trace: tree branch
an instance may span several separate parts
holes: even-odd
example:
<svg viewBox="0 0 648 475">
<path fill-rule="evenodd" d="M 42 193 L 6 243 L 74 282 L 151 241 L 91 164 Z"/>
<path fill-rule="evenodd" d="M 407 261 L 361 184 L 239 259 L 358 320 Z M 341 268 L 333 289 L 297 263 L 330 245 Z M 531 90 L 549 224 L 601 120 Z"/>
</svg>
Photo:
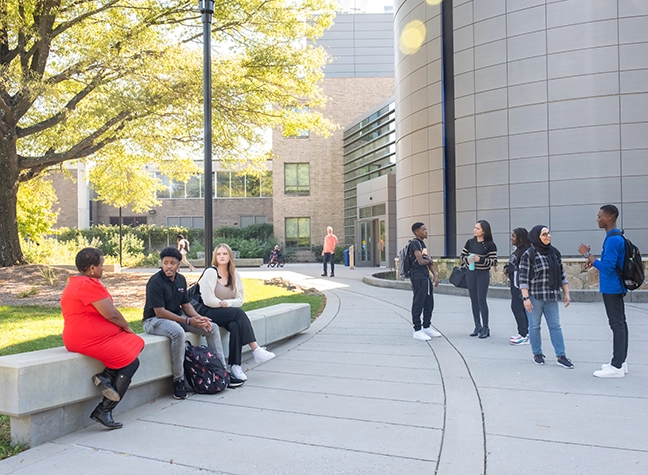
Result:
<svg viewBox="0 0 648 475">
<path fill-rule="evenodd" d="M 105 123 L 98 129 L 65 152 L 57 153 L 50 149 L 42 157 L 19 157 L 19 170 L 28 170 L 33 168 L 46 167 L 74 159 L 84 158 L 96 152 L 108 144 L 117 140 L 116 134 L 99 140 L 101 136 L 113 128 L 115 133 L 121 130 L 130 116 L 130 112 L 123 111 Z"/>
<path fill-rule="evenodd" d="M 17 129 L 17 137 L 22 138 L 42 131 L 52 127 L 64 121 L 76 107 L 80 101 L 84 99 L 87 95 L 94 91 L 101 82 L 102 75 L 98 74 L 93 79 L 84 89 L 79 92 L 66 104 L 62 110 L 53 116 L 45 120 L 31 126 Z"/>
</svg>

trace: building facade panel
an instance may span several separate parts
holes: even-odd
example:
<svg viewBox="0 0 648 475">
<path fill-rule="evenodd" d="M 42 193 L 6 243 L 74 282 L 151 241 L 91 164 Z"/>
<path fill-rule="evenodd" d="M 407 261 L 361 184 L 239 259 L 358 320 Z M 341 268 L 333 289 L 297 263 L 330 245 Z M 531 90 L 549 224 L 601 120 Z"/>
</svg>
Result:
<svg viewBox="0 0 648 475">
<path fill-rule="evenodd" d="M 446 110 L 445 125 L 452 121 L 455 133 L 447 137 L 446 162 L 453 168 L 444 190 L 453 206 L 451 220 L 457 225 L 452 247 L 460 250 L 476 219 L 491 219 L 496 242 L 502 254 L 508 253 L 510 229 L 520 226 L 531 227 L 540 222 L 554 228 L 554 243 L 567 255 L 574 255 L 581 240 L 590 236 L 595 243 L 601 239 L 594 217 L 601 204 L 614 203 L 622 210 L 620 225 L 632 225 L 636 242 L 648 241 L 648 224 L 639 218 L 640 203 L 648 206 L 648 192 L 639 187 L 648 180 L 648 11 L 645 2 L 573 0 L 555 2 L 532 0 L 452 1 L 454 75 L 448 84 L 454 88 L 453 108 Z M 397 63 L 396 107 L 411 94 L 404 79 L 413 73 L 404 59 Z M 397 117 L 397 145 L 417 131 L 402 117 Z M 409 237 L 413 213 L 398 216 L 399 239 Z M 400 2 L 402 11 L 412 13 L 421 3 L 415 0 Z M 398 147 L 397 161 L 409 159 L 405 147 Z M 433 249 L 434 254 L 443 255 L 446 249 Z M 441 191 L 429 186 L 429 196 Z M 397 36 L 405 25 L 396 23 Z M 411 184 L 399 175 L 398 183 Z M 428 77 L 429 84 L 441 80 Z M 398 187 L 400 197 L 407 193 Z"/>
</svg>

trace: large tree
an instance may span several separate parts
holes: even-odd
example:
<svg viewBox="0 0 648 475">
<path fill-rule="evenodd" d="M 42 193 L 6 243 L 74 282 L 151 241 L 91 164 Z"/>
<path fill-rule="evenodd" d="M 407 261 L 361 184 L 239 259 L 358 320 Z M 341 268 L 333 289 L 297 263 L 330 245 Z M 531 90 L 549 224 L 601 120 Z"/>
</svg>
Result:
<svg viewBox="0 0 648 475">
<path fill-rule="evenodd" d="M 196 1 L 174 0 L 0 0 L 0 267 L 24 263 L 16 221 L 16 204 L 19 185 L 66 161 L 91 159 L 99 172 L 92 173 L 98 193 L 114 198 L 123 192 L 153 195 L 155 184 L 146 173 L 145 164 L 154 162 L 162 172 L 179 178 L 197 170 L 189 157 L 202 147 L 202 68 L 201 23 Z M 325 101 L 318 84 L 327 58 L 325 52 L 312 44 L 332 22 L 334 0 L 216 0 L 213 22 L 213 114 L 214 158 L 228 160 L 249 159 L 263 140 L 263 127 L 283 127 L 287 134 L 306 129 L 326 134 L 333 126 L 317 110 Z M 115 191 L 125 176 L 129 183 L 143 185 Z"/>
</svg>

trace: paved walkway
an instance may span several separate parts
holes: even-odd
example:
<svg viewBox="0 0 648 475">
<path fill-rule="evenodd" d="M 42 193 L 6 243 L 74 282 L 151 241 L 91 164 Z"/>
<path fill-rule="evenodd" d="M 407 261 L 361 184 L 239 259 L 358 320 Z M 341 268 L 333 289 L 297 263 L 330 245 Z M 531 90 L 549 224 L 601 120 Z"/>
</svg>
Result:
<svg viewBox="0 0 648 475">
<path fill-rule="evenodd" d="M 468 298 L 437 294 L 433 324 L 444 336 L 426 343 L 412 339 L 409 312 L 411 292 L 363 285 L 361 278 L 368 270 L 337 267 L 335 279 L 319 277 L 321 267 L 313 265 L 288 265 L 283 269 L 241 270 L 248 277 L 282 276 L 326 291 L 327 308 L 310 330 L 273 349 L 279 356 L 261 366 L 247 360 L 249 380 L 243 387 L 216 396 L 194 395 L 182 402 L 168 396 L 115 417 L 126 424 L 122 430 L 108 431 L 96 425 L 0 462 L 0 474 L 37 475 L 100 474 L 179 475 L 203 473 L 228 474 L 439 474 L 443 475 L 574 474 L 648 474 L 648 304 L 627 305 L 631 342 L 628 376 L 623 379 L 599 380 L 590 373 L 610 358 L 611 338 L 602 304 L 576 303 L 561 311 L 567 353 L 577 367 L 570 371 L 555 365 L 547 331 L 543 330 L 548 365 L 533 365 L 530 346 L 510 347 L 508 339 L 515 329 L 508 300 L 490 299 L 492 337 L 483 341 L 467 337 L 472 327 Z"/>
</svg>

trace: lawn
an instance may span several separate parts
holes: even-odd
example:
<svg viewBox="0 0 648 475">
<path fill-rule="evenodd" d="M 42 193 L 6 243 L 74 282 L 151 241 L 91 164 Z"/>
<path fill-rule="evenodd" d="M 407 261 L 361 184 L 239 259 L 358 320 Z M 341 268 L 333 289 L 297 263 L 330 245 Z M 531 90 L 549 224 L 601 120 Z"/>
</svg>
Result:
<svg viewBox="0 0 648 475">
<path fill-rule="evenodd" d="M 15 354 L 62 346 L 61 334 L 63 327 L 63 320 L 60 309 L 37 306 L 14 307 L 10 306 L 0 306 L 0 356 Z M 325 298 L 322 294 L 297 293 L 278 286 L 266 285 L 262 280 L 252 279 L 243 279 L 245 288 L 245 299 L 244 310 L 251 310 L 281 303 L 309 303 L 311 307 L 311 319 L 314 320 L 323 310 L 325 303 Z M 12 445 L 10 439 L 9 417 L 0 415 L 0 460 L 21 452 L 26 447 Z M 121 312 L 130 323 L 135 333 L 142 333 L 142 308 L 120 308 Z"/>
</svg>

